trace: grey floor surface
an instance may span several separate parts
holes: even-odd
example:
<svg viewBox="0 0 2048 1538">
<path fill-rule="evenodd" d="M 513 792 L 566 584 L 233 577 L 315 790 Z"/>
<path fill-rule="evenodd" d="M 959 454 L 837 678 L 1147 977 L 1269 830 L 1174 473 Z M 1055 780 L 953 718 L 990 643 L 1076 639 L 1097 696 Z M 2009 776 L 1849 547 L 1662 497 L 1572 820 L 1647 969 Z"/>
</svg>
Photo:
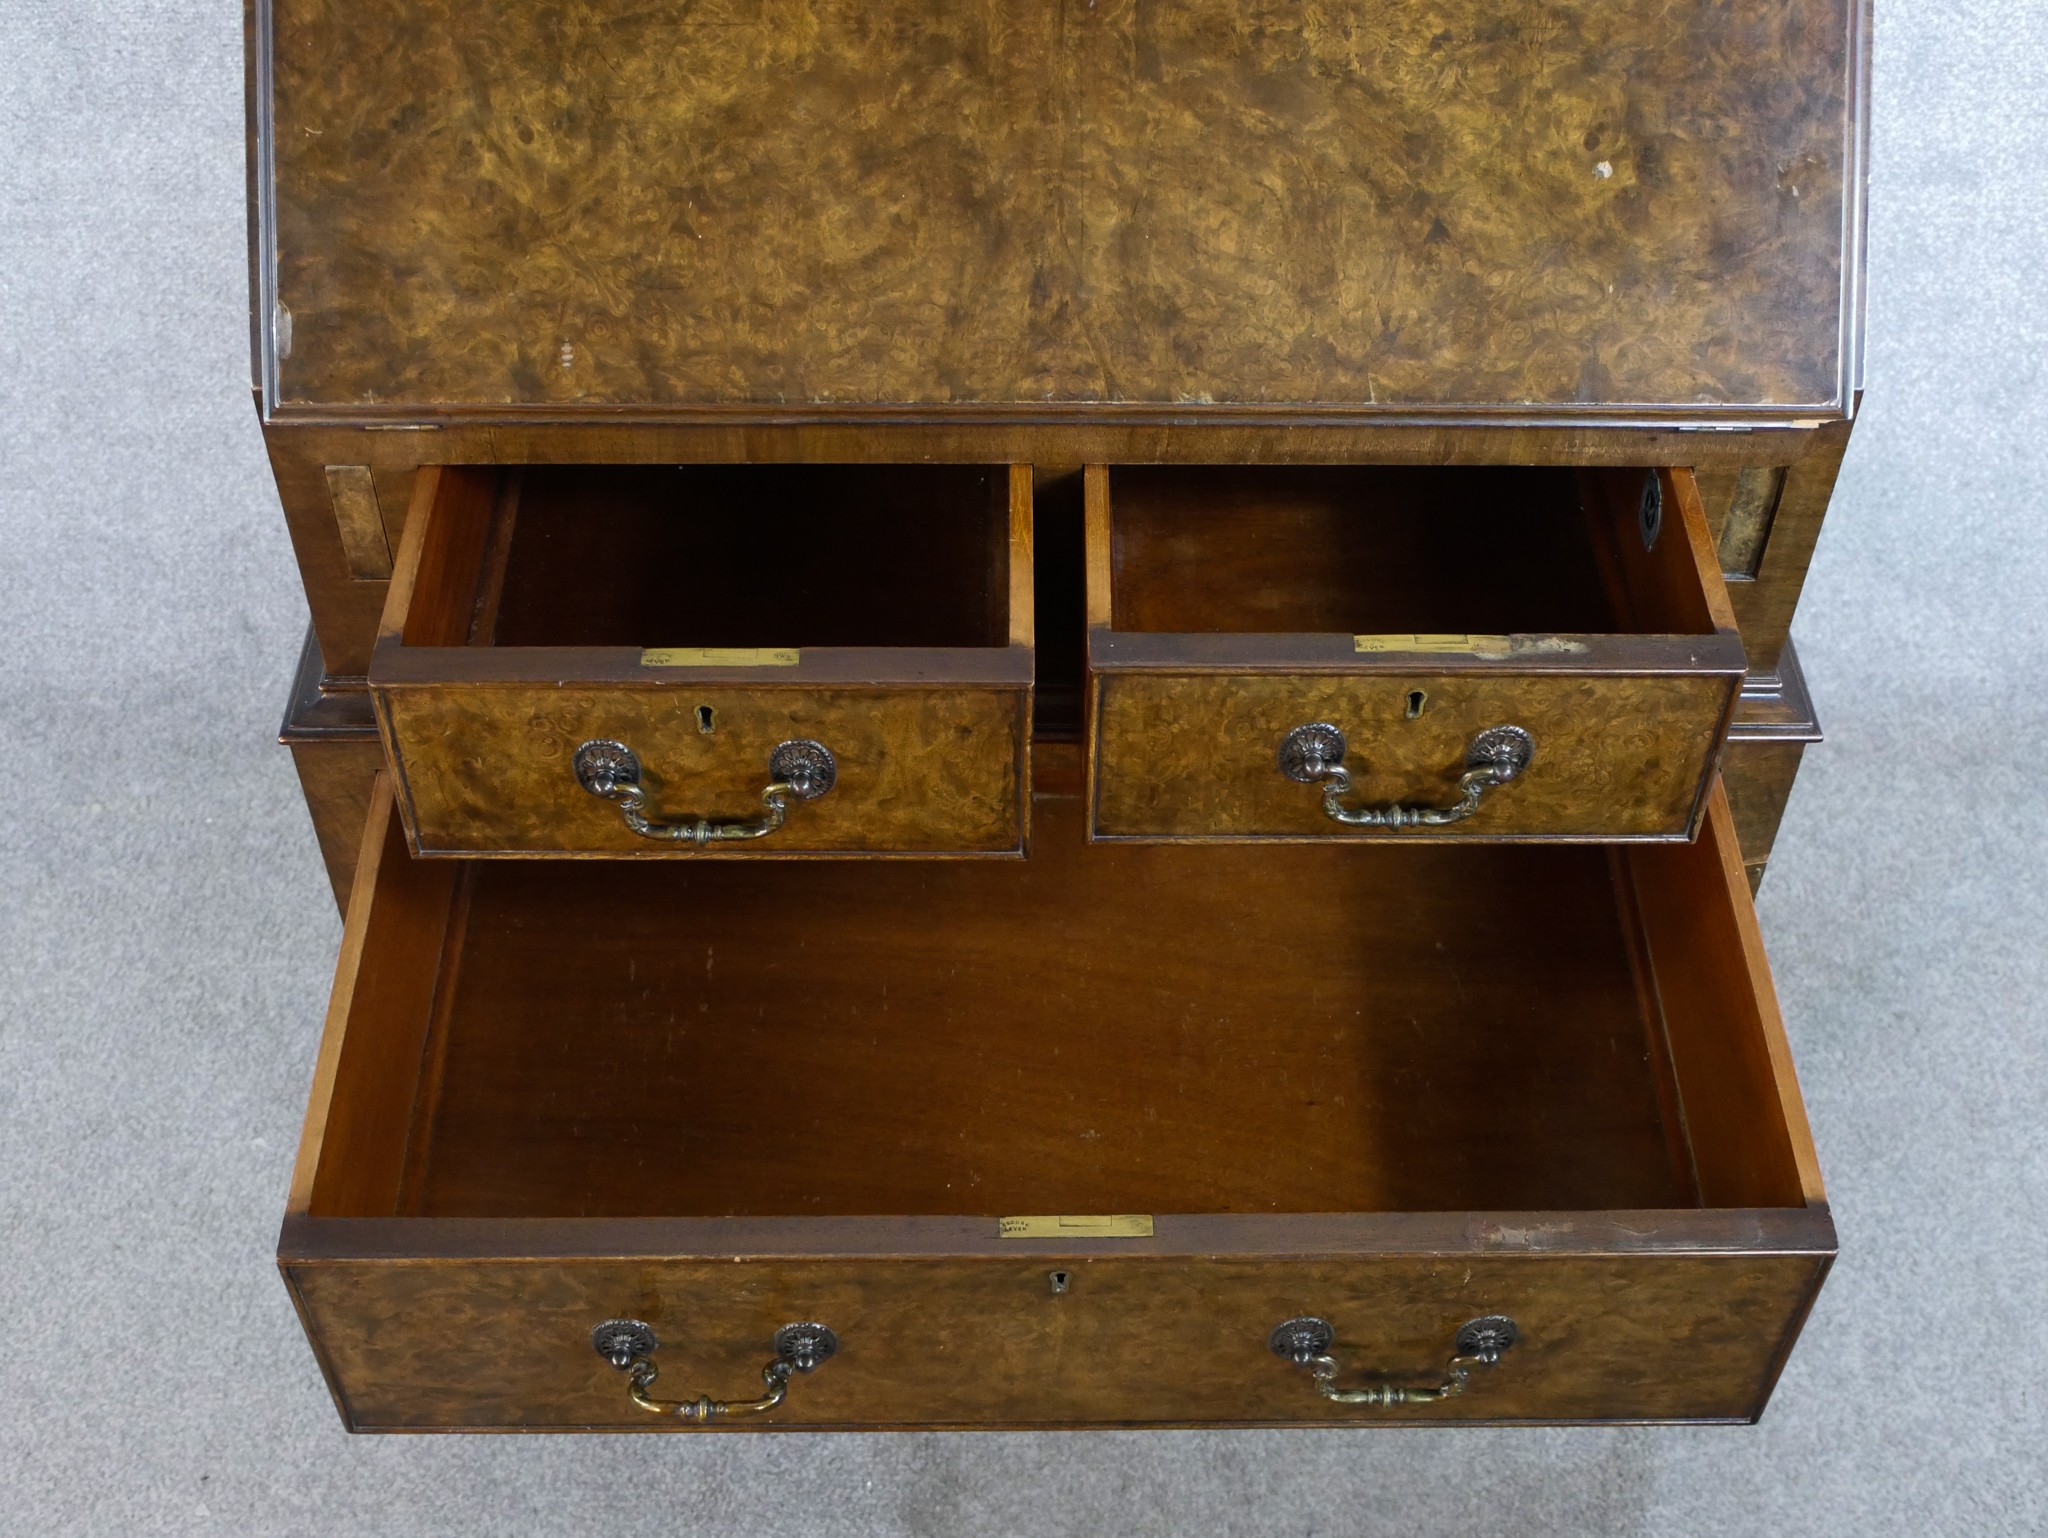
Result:
<svg viewBox="0 0 2048 1538">
<path fill-rule="evenodd" d="M 726 1438 L 350 1439 L 342 1434 L 270 1262 L 338 927 L 286 754 L 270 744 L 305 614 L 246 393 L 239 4 L 8 0 L 0 6 L 0 1013 L 0 1532 L 56 1533 L 1329 1534 L 2041 1533 L 2048 1342 L 2044 1066 L 2048 1061 L 2048 800 L 2040 793 L 2048 726 L 2048 429 L 2043 358 L 2048 344 L 2048 6 L 1880 1 L 1867 404 L 1797 630 L 1830 740 L 1808 758 L 1761 904 L 1844 1251 L 1764 1422 L 1757 1429 Z"/>
</svg>

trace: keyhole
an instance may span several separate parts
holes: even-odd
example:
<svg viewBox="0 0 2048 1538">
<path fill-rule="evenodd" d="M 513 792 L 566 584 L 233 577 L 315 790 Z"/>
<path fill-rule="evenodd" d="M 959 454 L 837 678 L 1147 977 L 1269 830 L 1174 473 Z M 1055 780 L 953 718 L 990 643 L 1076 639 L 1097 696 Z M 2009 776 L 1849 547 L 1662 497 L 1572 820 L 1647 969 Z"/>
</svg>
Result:
<svg viewBox="0 0 2048 1538">
<path fill-rule="evenodd" d="M 1053 1270 L 1048 1275 L 1049 1286 L 1051 1294 L 1056 1295 L 1064 1294 L 1069 1290 L 1070 1282 L 1070 1273 L 1064 1270 Z"/>
<path fill-rule="evenodd" d="M 1427 701 L 1426 691 L 1419 689 L 1407 692 L 1405 716 L 1409 720 L 1416 720 L 1423 712 Z"/>
<path fill-rule="evenodd" d="M 698 705 L 695 712 L 698 731 L 707 735 L 713 733 L 715 726 L 713 706 L 705 705 Z"/>
</svg>

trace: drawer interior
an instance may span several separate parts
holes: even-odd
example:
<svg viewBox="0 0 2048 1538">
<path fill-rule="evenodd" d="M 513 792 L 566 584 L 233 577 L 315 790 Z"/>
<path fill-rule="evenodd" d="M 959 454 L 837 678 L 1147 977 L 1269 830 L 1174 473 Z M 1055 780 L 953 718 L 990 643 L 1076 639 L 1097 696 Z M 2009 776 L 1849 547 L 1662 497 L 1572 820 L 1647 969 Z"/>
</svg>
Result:
<svg viewBox="0 0 2048 1538">
<path fill-rule="evenodd" d="M 1645 550 L 1639 507 L 1646 470 L 1586 472 L 1563 467 L 1380 467 L 1120 466 L 1107 469 L 1110 627 L 1122 632 L 1426 634 L 1712 634 L 1716 627 L 1677 508 L 1665 509 L 1655 542 Z"/>
<path fill-rule="evenodd" d="M 299 1198 L 310 1215 L 495 1217 L 1078 1213 L 1291 1213 L 1801 1206 L 1804 1130 L 1774 1053 L 1768 985 L 1743 937 L 1747 895 L 1722 799 L 1697 844 L 1622 849 L 1569 845 L 1199 847 L 1086 843 L 1072 765 L 1047 752 L 1032 859 L 1021 865 L 789 863 L 614 866 L 409 860 L 386 799 L 374 817 L 337 1007 L 341 1045 L 313 1114 Z"/>
<path fill-rule="evenodd" d="M 1011 644 L 1010 469 L 1007 465 L 767 465 L 444 467 L 418 585 L 401 632 L 407 646 L 698 648 L 1003 647 Z"/>
</svg>

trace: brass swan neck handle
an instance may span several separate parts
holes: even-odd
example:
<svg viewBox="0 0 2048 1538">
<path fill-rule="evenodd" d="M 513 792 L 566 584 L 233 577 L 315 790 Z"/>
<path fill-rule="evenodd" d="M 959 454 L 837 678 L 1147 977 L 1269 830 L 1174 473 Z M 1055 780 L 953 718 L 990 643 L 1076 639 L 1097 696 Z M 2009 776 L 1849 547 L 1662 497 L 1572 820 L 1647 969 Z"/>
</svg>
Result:
<svg viewBox="0 0 2048 1538">
<path fill-rule="evenodd" d="M 1464 770 L 1457 784 L 1457 800 L 1448 806 L 1417 806 L 1397 803 L 1376 807 L 1351 807 L 1344 802 L 1352 788 L 1351 774 L 1342 762 L 1348 749 L 1344 733 L 1332 723 L 1314 721 L 1290 730 L 1282 740 L 1276 757 L 1279 770 L 1291 781 L 1321 785 L 1323 811 L 1328 818 L 1342 825 L 1394 829 L 1451 824 L 1468 818 L 1479 809 L 1484 792 L 1520 777 L 1534 757 L 1534 737 L 1520 726 L 1504 725 L 1482 729 L 1468 744 Z"/>
<path fill-rule="evenodd" d="M 578 746 L 571 764 L 578 782 L 591 795 L 617 804 L 625 826 L 640 837 L 701 847 L 714 842 L 752 840 L 772 835 L 784 826 L 792 802 L 817 799 L 831 790 L 836 782 L 836 758 L 823 744 L 806 738 L 781 742 L 770 754 L 767 769 L 768 783 L 760 794 L 761 811 L 747 817 L 665 816 L 650 810 L 651 794 L 637 752 L 620 741 L 593 738 Z"/>
<path fill-rule="evenodd" d="M 1336 1335 L 1328 1321 L 1311 1315 L 1286 1320 L 1271 1331 L 1268 1344 L 1273 1353 L 1307 1369 L 1322 1397 L 1334 1403 L 1382 1408 L 1433 1403 L 1463 1395 L 1467 1389 L 1471 1371 L 1478 1366 L 1492 1367 L 1520 1338 L 1516 1321 L 1504 1315 L 1490 1315 L 1468 1321 L 1455 1334 L 1452 1353 L 1437 1383 L 1411 1387 L 1382 1381 L 1351 1388 L 1335 1386 L 1342 1367 L 1329 1352 Z"/>
<path fill-rule="evenodd" d="M 661 1400 L 650 1393 L 659 1371 L 650 1357 L 660 1344 L 652 1328 L 640 1320 L 620 1319 L 603 1322 L 592 1331 L 592 1349 L 629 1376 L 629 1393 L 633 1403 L 648 1412 L 696 1424 L 768 1413 L 784 1402 L 792 1375 L 810 1373 L 839 1350 L 838 1337 L 829 1327 L 813 1322 L 786 1324 L 772 1338 L 772 1357 L 760 1372 L 766 1391 L 751 1400 L 716 1400 L 705 1394 L 693 1400 Z"/>
</svg>

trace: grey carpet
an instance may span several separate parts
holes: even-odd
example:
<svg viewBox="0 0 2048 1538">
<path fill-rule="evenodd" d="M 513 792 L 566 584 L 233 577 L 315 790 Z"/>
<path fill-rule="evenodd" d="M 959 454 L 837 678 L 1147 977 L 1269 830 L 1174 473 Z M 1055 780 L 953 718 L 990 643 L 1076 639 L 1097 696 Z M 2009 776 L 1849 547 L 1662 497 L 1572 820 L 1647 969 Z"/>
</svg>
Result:
<svg viewBox="0 0 2048 1538">
<path fill-rule="evenodd" d="M 1797 628 L 1830 741 L 1809 756 L 1761 903 L 1844 1250 L 1765 1421 L 1758 1429 L 724 1438 L 348 1438 L 341 1433 L 269 1258 L 339 931 L 286 754 L 270 744 L 305 614 L 246 394 L 239 4 L 8 0 L 0 20 L 0 967 L 0 1530 L 10 1533 L 1354 1534 L 2029 1533 L 2042 1531 L 2048 1292 L 2042 1099 L 2048 1050 L 2048 812 L 2041 791 L 2048 647 L 2043 258 L 2048 234 L 2048 6 L 1895 0 L 1879 12 L 1868 402 Z"/>
</svg>

